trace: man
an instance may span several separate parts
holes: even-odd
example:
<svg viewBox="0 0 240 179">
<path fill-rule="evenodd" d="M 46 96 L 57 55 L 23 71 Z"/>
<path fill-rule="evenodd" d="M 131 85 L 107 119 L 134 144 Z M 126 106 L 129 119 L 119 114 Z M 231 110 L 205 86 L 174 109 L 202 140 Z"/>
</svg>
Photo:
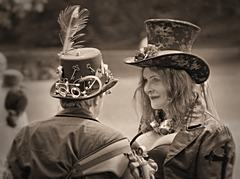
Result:
<svg viewBox="0 0 240 179">
<path fill-rule="evenodd" d="M 69 54 L 60 56 L 61 65 L 58 68 L 59 79 L 53 85 L 50 92 L 51 96 L 60 99 L 60 103 L 63 109 L 60 113 L 48 120 L 35 122 L 24 128 L 20 132 L 17 136 L 14 141 L 8 157 L 9 174 L 18 179 L 77 178 L 131 178 L 128 168 L 129 160 L 128 156 L 131 152 L 128 139 L 115 130 L 104 125 L 99 122 L 98 118 L 103 102 L 104 95 L 116 84 L 117 80 L 114 78 L 107 65 L 103 63 L 101 52 L 97 49 L 93 48 L 81 48 L 73 51 Z M 140 165 L 133 156 L 131 159 L 132 172 L 136 172 L 136 168 Z M 146 165 L 145 161 L 142 162 Z"/>
<path fill-rule="evenodd" d="M 140 174 L 135 171 L 139 165 L 138 158 L 132 154 L 128 139 L 120 133 L 113 129 L 101 124 L 98 118 L 103 102 L 104 95 L 109 93 L 109 90 L 117 83 L 107 65 L 103 63 L 102 54 L 97 48 L 85 48 L 79 47 L 76 36 L 83 36 L 74 30 L 84 28 L 88 12 L 86 9 L 80 10 L 80 6 L 70 6 L 60 13 L 58 21 L 62 29 L 64 39 L 63 50 L 59 55 L 60 61 L 60 65 L 57 69 L 59 79 L 55 82 L 51 88 L 50 93 L 52 97 L 59 98 L 63 110 L 49 120 L 35 122 L 26 127 L 21 130 L 13 142 L 12 147 L 8 156 L 8 170 L 6 178 L 23 179 L 28 179 L 81 178 L 90 179 L 99 178 L 130 178 L 132 177 L 128 169 L 130 165 L 132 174 Z M 47 110 L 44 106 L 40 106 L 38 110 Z M 142 157 L 144 166 L 148 166 Z M 129 158 L 131 162 L 129 165 Z M 141 175 L 134 175 L 137 177 Z"/>
<path fill-rule="evenodd" d="M 52 87 L 50 92 L 53 97 L 60 99 L 60 103 L 63 108 L 61 112 L 49 120 L 36 122 L 23 129 L 15 139 L 8 157 L 8 162 L 9 168 L 14 178 L 32 178 L 36 179 L 51 178 L 79 178 L 87 175 L 90 178 L 114 178 L 121 177 L 127 166 L 128 161 L 124 153 L 130 152 L 128 141 L 125 137 L 115 130 L 108 127 L 100 123 L 97 119 L 103 103 L 103 99 L 106 92 L 118 82 L 113 77 L 111 73 L 107 68 L 107 65 L 103 64 L 102 56 L 99 50 L 94 48 L 82 48 L 76 50 L 69 55 L 60 56 L 61 65 L 58 69 L 59 79 Z M 120 165 L 123 165 L 122 169 Z"/>
</svg>

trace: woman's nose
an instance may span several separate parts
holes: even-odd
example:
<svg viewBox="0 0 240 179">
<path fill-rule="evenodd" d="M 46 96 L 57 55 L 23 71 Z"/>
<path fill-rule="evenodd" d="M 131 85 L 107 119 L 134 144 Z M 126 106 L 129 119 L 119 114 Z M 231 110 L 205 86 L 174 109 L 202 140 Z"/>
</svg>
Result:
<svg viewBox="0 0 240 179">
<path fill-rule="evenodd" d="M 144 86 L 144 90 L 146 94 L 148 94 L 152 91 L 151 84 L 148 82 L 146 82 Z"/>
</svg>

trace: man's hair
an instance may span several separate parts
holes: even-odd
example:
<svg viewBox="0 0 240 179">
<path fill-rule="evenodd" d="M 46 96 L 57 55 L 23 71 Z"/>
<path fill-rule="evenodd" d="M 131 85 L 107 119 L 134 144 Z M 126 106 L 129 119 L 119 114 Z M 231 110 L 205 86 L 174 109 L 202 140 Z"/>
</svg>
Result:
<svg viewBox="0 0 240 179">
<path fill-rule="evenodd" d="M 92 99 L 85 100 L 81 100 L 65 99 L 60 99 L 60 103 L 62 107 L 62 108 L 66 109 L 67 108 L 79 108 L 89 110 L 90 108 L 93 104 L 93 102 L 94 98 L 90 98 Z"/>
</svg>

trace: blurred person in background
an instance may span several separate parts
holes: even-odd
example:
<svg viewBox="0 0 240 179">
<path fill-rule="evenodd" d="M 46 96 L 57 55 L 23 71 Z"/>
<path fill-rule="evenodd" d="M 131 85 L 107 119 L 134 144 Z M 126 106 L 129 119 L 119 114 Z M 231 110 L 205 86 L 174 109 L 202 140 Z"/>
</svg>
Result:
<svg viewBox="0 0 240 179">
<path fill-rule="evenodd" d="M 2 84 L 3 74 L 7 67 L 7 60 L 4 54 L 0 52 L 0 106 L 1 104 L 0 109 L 0 115 L 3 116 L 4 111 L 5 111 L 4 104 L 5 95 L 3 93 Z M 6 158 L 5 154 L 7 152 L 3 152 L 6 151 L 0 147 L 1 154 L 0 163 L 0 178 L 2 178 L 3 169 L 4 167 L 4 162 L 6 160 L 2 158 Z M 1 124 L 3 123 L 2 121 L 4 121 L 3 117 L 2 118 L 1 116 Z M 4 155 L 5 157 L 3 157 Z"/>
<path fill-rule="evenodd" d="M 1 105 L 0 112 L 1 116 L 0 121 L 0 172 L 1 179 L 3 172 L 8 152 L 9 152 L 12 142 L 14 138 L 21 128 L 28 124 L 28 120 L 26 112 L 26 109 L 28 101 L 27 97 L 23 89 L 23 75 L 18 70 L 12 69 L 8 69 L 3 72 L 3 77 L 1 89 L 1 95 L 0 93 L 1 98 L 0 105 Z"/>
<path fill-rule="evenodd" d="M 4 54 L 0 52 L 0 86 L 2 86 L 2 80 L 4 71 L 7 69 L 7 60 Z"/>
<path fill-rule="evenodd" d="M 105 178 L 109 178 L 113 179 L 122 178 L 140 178 L 140 174 L 137 169 L 141 166 L 148 171 L 143 173 L 149 177 L 156 171 L 156 165 L 153 161 L 146 162 L 142 156 L 140 163 L 131 151 L 129 140 L 119 132 L 101 123 L 98 117 L 101 111 L 104 97 L 117 82 L 107 65 L 103 63 L 102 55 L 100 51 L 95 48 L 74 46 L 79 40 L 69 42 L 74 36 L 65 36 L 70 34 L 64 34 L 65 40 L 63 44 L 64 48 L 59 55 L 60 60 L 60 64 L 57 70 L 59 78 L 52 86 L 50 92 L 51 96 L 55 98 L 59 98 L 62 110 L 52 118 L 46 120 L 34 122 L 25 127 L 19 132 L 14 141 L 7 159 L 7 169 L 4 176 L 5 178 L 24 179 L 33 179 L 60 178 L 64 179 L 77 178 Z M 82 29 L 88 14 L 87 8 L 80 10 L 80 6 L 70 6 L 61 12 L 58 21 L 63 26 L 62 30 L 69 32 L 78 28 Z M 47 110 L 43 106 L 39 106 L 39 110 Z M 70 28 L 73 24 L 73 29 Z"/>
<path fill-rule="evenodd" d="M 200 57 L 191 53 L 191 47 L 201 28 L 191 23 L 183 21 L 168 19 L 150 19 L 145 21 L 147 36 L 147 46 L 141 48 L 138 54 L 134 57 L 130 57 L 125 60 L 127 64 L 142 67 L 139 85 L 135 92 L 134 98 L 136 102 L 136 109 L 140 114 L 141 118 L 138 135 L 131 142 L 132 148 L 140 145 L 145 146 L 149 156 L 158 164 L 158 170 L 154 177 L 161 179 L 205 179 L 209 178 L 224 179 L 228 179 L 232 178 L 235 154 L 235 145 L 231 133 L 226 125 L 220 120 L 213 104 L 208 81 L 210 70 L 208 64 Z"/>
</svg>

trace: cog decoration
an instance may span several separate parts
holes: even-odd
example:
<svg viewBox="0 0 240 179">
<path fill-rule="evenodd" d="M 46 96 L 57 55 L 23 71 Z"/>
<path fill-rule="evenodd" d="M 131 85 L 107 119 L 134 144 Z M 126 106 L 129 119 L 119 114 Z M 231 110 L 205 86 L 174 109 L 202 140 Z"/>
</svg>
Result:
<svg viewBox="0 0 240 179">
<path fill-rule="evenodd" d="M 86 99 L 95 96 L 101 92 L 103 87 L 103 83 L 105 84 L 109 82 L 113 77 L 112 72 L 108 69 L 108 65 L 104 64 L 101 65 L 102 67 L 95 70 L 92 68 L 90 64 L 87 64 L 86 67 L 91 73 L 93 75 L 89 75 L 75 79 L 76 77 L 76 73 L 81 70 L 80 69 L 77 65 L 72 66 L 73 70 L 70 80 L 67 78 L 63 78 L 63 68 L 64 67 L 60 66 L 57 68 L 57 72 L 59 76 L 60 79 L 55 83 L 55 93 L 56 95 L 60 95 L 61 97 L 79 99 Z M 72 81 L 74 82 L 69 82 Z"/>
</svg>

